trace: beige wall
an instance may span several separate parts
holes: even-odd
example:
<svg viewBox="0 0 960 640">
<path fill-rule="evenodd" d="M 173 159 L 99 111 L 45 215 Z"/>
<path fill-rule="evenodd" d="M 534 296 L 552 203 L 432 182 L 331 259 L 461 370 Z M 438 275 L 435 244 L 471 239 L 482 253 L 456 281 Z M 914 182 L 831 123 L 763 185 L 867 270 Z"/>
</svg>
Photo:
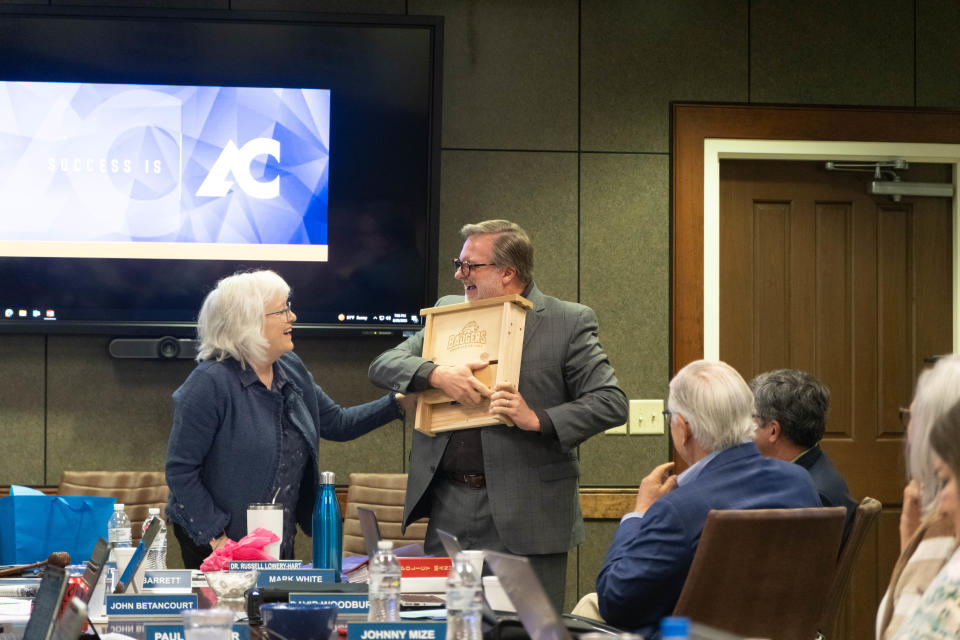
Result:
<svg viewBox="0 0 960 640">
<path fill-rule="evenodd" d="M 847 0 L 843 2 L 779 0 L 475 0 L 207 0 L 102 2 L 53 2 L 82 4 L 444 15 L 445 19 L 440 264 L 460 251 L 456 231 L 464 222 L 493 217 L 513 218 L 529 230 L 537 247 L 536 280 L 544 292 L 593 305 L 601 320 L 601 339 L 630 398 L 664 398 L 669 374 L 669 101 L 853 104 L 958 108 L 960 104 L 958 69 L 960 9 L 954 0 Z M 119 361 L 107 356 L 108 337 L 0 335 L 0 435 L 7 451 L 0 469 L 0 484 L 55 485 L 63 468 L 162 468 L 171 416 L 170 394 L 192 369 L 189 362 Z M 323 387 L 341 404 L 372 400 L 379 392 L 365 379 L 368 362 L 391 343 L 376 339 L 300 339 L 296 347 Z M 668 455 L 665 437 L 598 436 L 582 446 L 583 484 L 632 486 Z M 352 443 L 323 445 L 320 466 L 334 470 L 342 482 L 350 471 L 403 471 L 410 439 L 397 423 Z M 588 542 L 571 557 L 568 604 L 578 592 L 589 591 L 614 527 L 610 522 L 588 522 Z M 457 290 L 450 273 L 440 273 L 440 293 Z"/>
</svg>

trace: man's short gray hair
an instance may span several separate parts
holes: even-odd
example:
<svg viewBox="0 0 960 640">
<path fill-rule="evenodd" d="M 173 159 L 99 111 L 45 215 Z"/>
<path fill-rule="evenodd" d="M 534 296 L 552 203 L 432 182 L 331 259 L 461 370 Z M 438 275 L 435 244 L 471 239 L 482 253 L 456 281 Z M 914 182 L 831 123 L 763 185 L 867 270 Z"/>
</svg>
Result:
<svg viewBox="0 0 960 640">
<path fill-rule="evenodd" d="M 711 452 L 752 441 L 755 429 L 753 417 L 754 398 L 747 384 L 737 371 L 723 361 L 698 360 L 687 365 L 678 372 L 670 382 L 668 406 L 671 412 L 681 415 L 690 426 L 694 440 L 706 451 Z"/>
<path fill-rule="evenodd" d="M 204 300 L 198 318 L 197 327 L 199 346 L 197 360 L 235 358 L 244 369 L 248 364 L 265 364 L 268 342 L 263 334 L 266 306 L 276 299 L 287 300 L 291 287 L 276 273 L 268 269 L 234 274 L 221 279 Z"/>
<path fill-rule="evenodd" d="M 823 438 L 830 397 L 829 389 L 814 376 L 804 371 L 793 369 L 779 369 L 758 375 L 749 383 L 754 395 L 756 410 L 762 424 L 775 420 L 780 424 L 787 439 L 798 446 L 807 449 L 817 444 Z"/>
<path fill-rule="evenodd" d="M 935 506 L 940 491 L 940 483 L 935 474 L 929 437 L 932 425 L 949 411 L 953 405 L 960 401 L 960 355 L 952 354 L 937 361 L 934 366 L 922 372 L 918 378 L 913 400 L 906 443 L 907 448 L 906 455 L 908 477 L 917 480 L 921 487 L 921 501 L 924 513 L 929 513 Z"/>
<path fill-rule="evenodd" d="M 502 267 L 512 266 L 516 269 L 517 279 L 525 285 L 530 283 L 533 278 L 533 246 L 527 233 L 517 224 L 503 219 L 496 219 L 465 225 L 459 230 L 464 240 L 475 235 L 497 235 L 492 248 L 492 258 L 495 265 Z"/>
</svg>

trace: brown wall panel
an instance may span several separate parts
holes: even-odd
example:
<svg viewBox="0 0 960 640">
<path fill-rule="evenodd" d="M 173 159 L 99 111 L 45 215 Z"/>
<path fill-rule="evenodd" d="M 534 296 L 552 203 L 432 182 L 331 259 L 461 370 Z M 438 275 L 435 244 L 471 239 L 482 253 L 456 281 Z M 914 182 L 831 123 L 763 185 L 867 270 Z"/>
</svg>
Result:
<svg viewBox="0 0 960 640">
<path fill-rule="evenodd" d="M 757 203 L 754 213 L 754 272 L 753 276 L 754 288 L 753 302 L 755 335 L 753 360 L 754 366 L 753 371 L 761 372 L 783 367 L 789 362 L 791 325 L 788 302 L 791 288 L 787 271 L 788 263 L 783 260 L 783 256 L 790 255 L 789 233 L 790 203 Z"/>
</svg>

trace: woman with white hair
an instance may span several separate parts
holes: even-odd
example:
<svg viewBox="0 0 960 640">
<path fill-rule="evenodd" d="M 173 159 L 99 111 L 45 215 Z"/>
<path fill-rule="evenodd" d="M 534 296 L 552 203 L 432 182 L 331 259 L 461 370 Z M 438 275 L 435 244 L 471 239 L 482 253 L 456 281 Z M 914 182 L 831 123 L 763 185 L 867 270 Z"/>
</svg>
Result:
<svg viewBox="0 0 960 640">
<path fill-rule="evenodd" d="M 246 511 L 248 504 L 275 500 L 284 506 L 284 528 L 279 557 L 291 559 L 297 523 L 309 534 L 318 479 L 317 456 L 320 438 L 337 441 L 351 440 L 404 415 L 400 394 L 388 394 L 375 401 L 349 408 L 340 407 L 320 388 L 293 349 L 292 328 L 296 318 L 289 301 L 290 287 L 277 273 L 267 270 L 236 274 L 222 279 L 203 302 L 198 318 L 199 364 L 173 396 L 175 408 L 166 461 L 166 479 L 171 491 L 166 512 L 181 547 L 186 568 L 198 568 L 205 557 L 231 539 L 236 540 L 246 535 Z"/>
<path fill-rule="evenodd" d="M 940 359 L 933 367 L 922 372 L 919 377 L 910 410 L 906 438 L 906 457 L 909 482 L 904 490 L 903 505 L 900 521 L 901 553 L 895 565 L 888 588 L 878 608 L 876 634 L 877 640 L 884 640 L 894 637 L 906 618 L 917 606 L 923 593 L 954 552 L 957 545 L 952 521 L 942 516 L 936 508 L 941 485 L 936 476 L 930 441 L 930 428 L 960 400 L 960 355 L 955 354 Z"/>
</svg>

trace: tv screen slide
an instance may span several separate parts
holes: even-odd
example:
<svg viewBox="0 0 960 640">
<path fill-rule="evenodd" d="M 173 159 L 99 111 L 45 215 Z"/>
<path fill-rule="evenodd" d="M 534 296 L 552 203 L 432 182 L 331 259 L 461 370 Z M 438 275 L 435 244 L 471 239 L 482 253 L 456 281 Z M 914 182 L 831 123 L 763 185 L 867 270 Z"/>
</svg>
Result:
<svg viewBox="0 0 960 640">
<path fill-rule="evenodd" d="M 0 81 L 0 192 L 4 197 L 0 222 L 0 255 L 59 258 L 140 258 L 266 261 L 327 261 L 327 241 L 330 139 L 330 90 L 319 89 Z"/>
<path fill-rule="evenodd" d="M 328 335 L 395 335 L 422 327 L 419 310 L 434 303 L 437 285 L 436 237 L 439 190 L 442 19 L 426 16 L 343 16 L 266 12 L 153 10 L 0 5 L 0 283 L 0 331 L 195 337 L 196 312 L 219 278 L 241 271 L 273 268 L 291 285 L 298 330 Z"/>
</svg>

